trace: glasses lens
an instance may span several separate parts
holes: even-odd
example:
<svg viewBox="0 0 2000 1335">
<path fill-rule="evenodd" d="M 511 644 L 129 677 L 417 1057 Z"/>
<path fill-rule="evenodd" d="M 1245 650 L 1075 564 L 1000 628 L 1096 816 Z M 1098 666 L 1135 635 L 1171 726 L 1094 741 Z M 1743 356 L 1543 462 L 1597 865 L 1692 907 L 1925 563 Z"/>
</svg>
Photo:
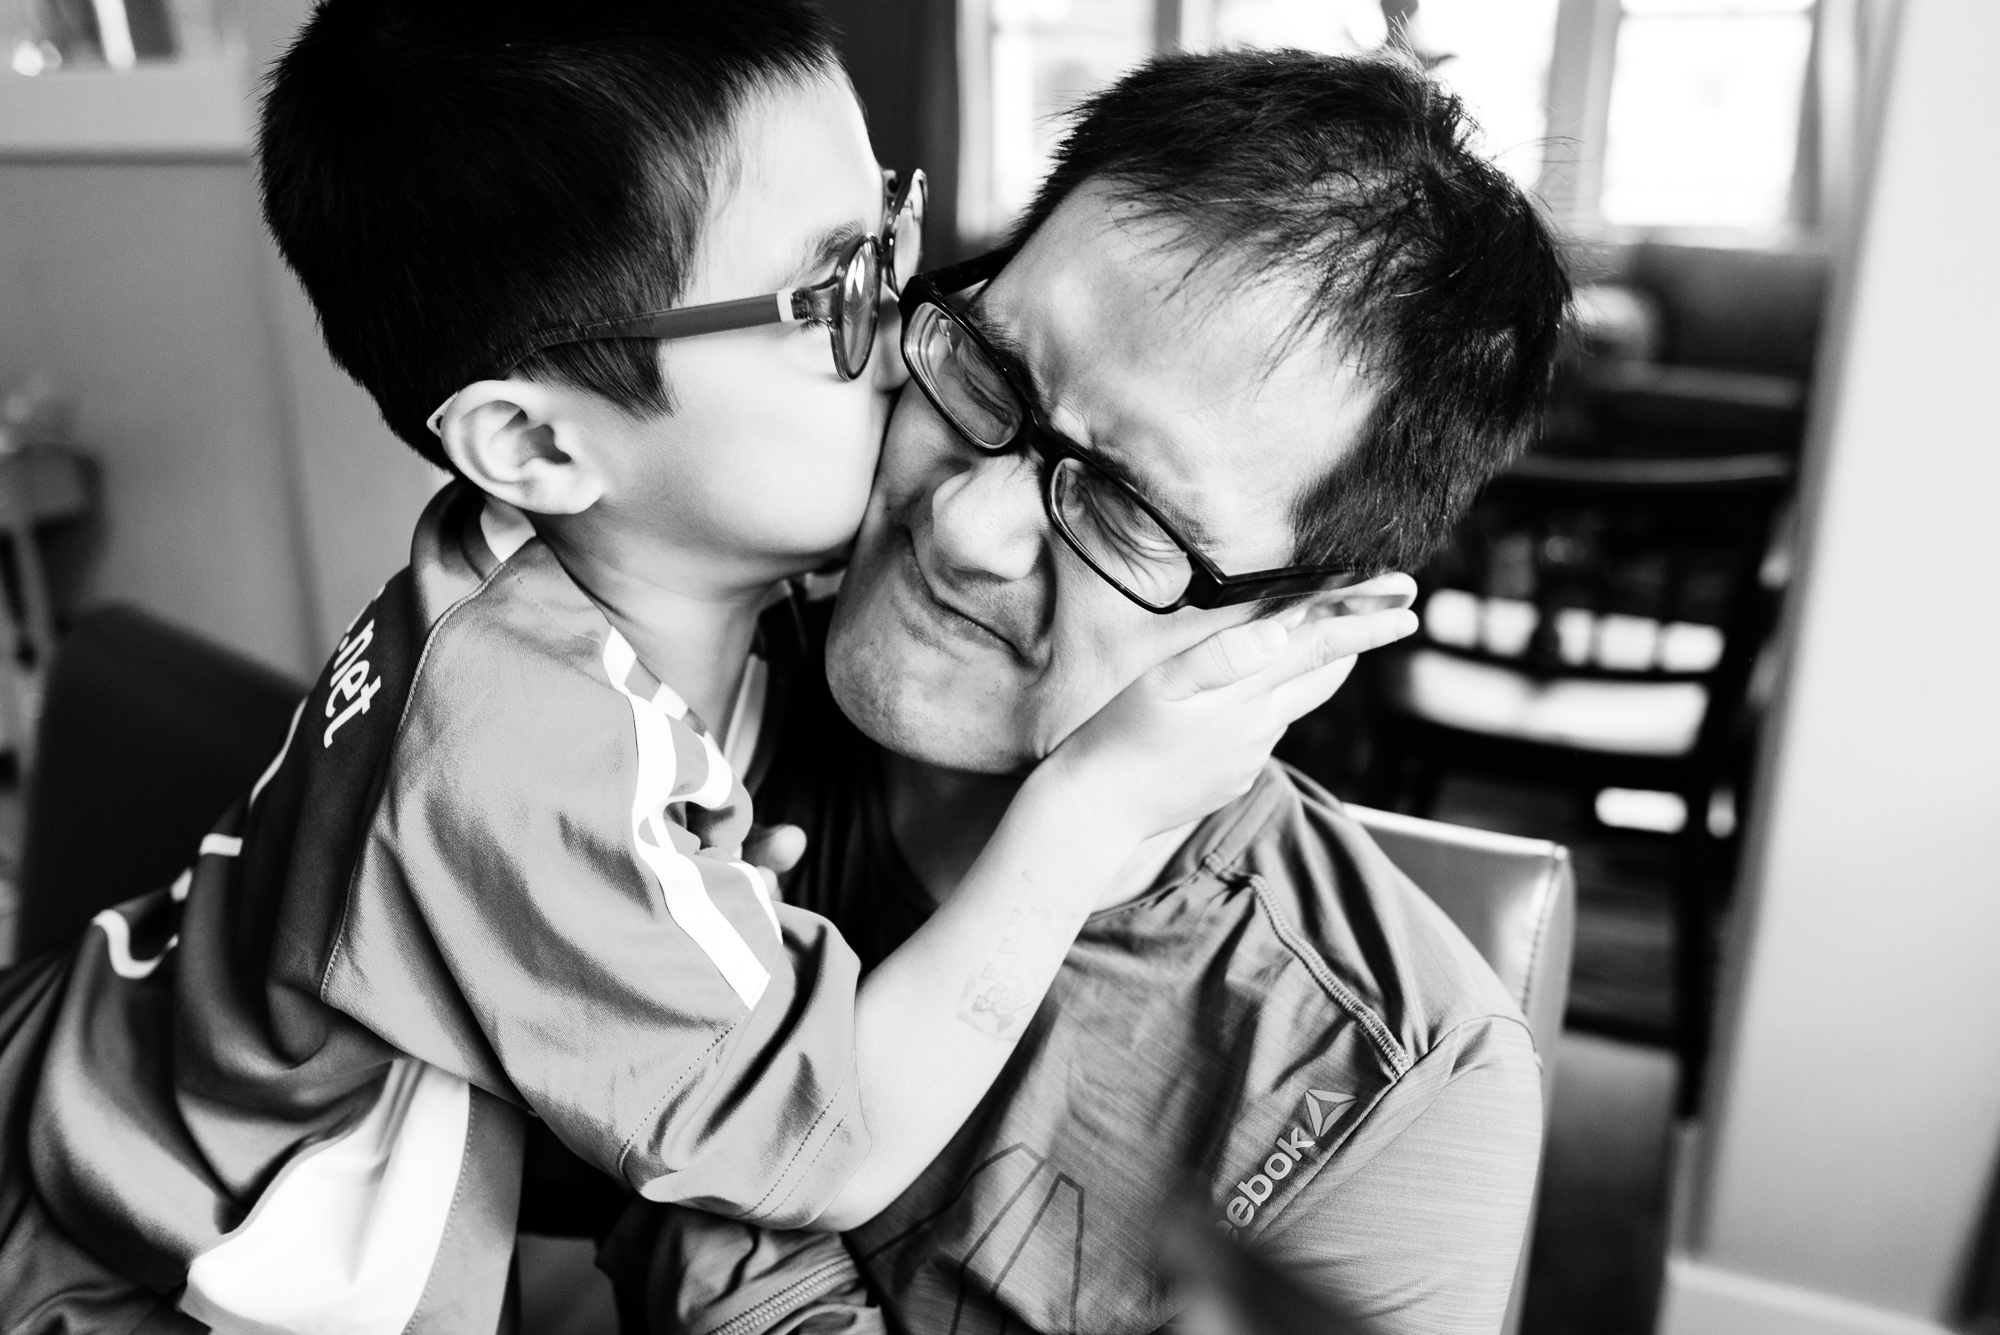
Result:
<svg viewBox="0 0 2000 1335">
<path fill-rule="evenodd" d="M 920 169 L 914 175 L 909 192 L 897 214 L 890 222 L 888 231 L 890 264 L 889 278 L 892 290 L 900 294 L 906 284 L 919 270 L 922 258 L 922 233 L 927 203 L 927 182 Z"/>
<path fill-rule="evenodd" d="M 935 304 L 919 304 L 904 334 L 905 354 L 913 374 L 941 413 L 974 445 L 989 452 L 1003 450 L 1012 443 L 1024 419 L 1023 409 L 1010 386 L 969 333 Z"/>
<path fill-rule="evenodd" d="M 865 239 L 849 260 L 842 274 L 837 315 L 833 336 L 841 359 L 840 371 L 847 380 L 857 378 L 867 364 L 877 328 L 881 274 L 879 250 L 871 241 Z"/>
<path fill-rule="evenodd" d="M 1050 480 L 1051 505 L 1061 527 L 1082 555 L 1105 577 L 1151 609 L 1164 609 L 1177 601 L 1190 584 L 1193 568 L 1188 556 L 1126 487 L 1072 455 L 1057 462 Z"/>
</svg>

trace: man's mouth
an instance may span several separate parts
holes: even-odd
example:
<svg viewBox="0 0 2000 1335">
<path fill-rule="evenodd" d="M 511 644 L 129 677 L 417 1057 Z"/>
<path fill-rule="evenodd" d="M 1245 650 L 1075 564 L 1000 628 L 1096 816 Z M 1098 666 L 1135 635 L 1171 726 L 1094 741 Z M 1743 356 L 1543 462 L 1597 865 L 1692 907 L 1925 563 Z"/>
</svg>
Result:
<svg viewBox="0 0 2000 1335">
<path fill-rule="evenodd" d="M 938 584 L 931 579 L 916 551 L 913 533 L 907 528 L 901 528 L 898 534 L 902 550 L 899 554 L 908 574 L 907 582 L 918 595 L 939 629 L 953 638 L 1000 648 L 1019 660 L 1023 657 L 1019 646 L 989 621 L 974 614 L 940 592 Z"/>
</svg>

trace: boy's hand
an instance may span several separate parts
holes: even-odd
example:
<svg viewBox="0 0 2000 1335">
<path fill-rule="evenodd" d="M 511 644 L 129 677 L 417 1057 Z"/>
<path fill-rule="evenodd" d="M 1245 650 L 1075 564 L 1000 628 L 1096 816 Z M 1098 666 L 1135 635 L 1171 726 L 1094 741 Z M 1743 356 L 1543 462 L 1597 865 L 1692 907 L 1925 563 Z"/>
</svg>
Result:
<svg viewBox="0 0 2000 1335">
<path fill-rule="evenodd" d="M 1256 620 L 1223 630 L 1144 674 L 1063 741 L 1035 773 L 1045 782 L 1062 784 L 1071 800 L 1136 841 L 1203 817 L 1247 791 L 1288 725 L 1329 699 L 1351 670 L 1355 655 L 1399 640 L 1416 630 L 1417 618 L 1409 610 L 1393 609 L 1354 615 L 1313 615 L 1288 630 L 1289 617 Z"/>
<path fill-rule="evenodd" d="M 764 876 L 768 890 L 774 899 L 779 897 L 778 877 L 794 868 L 802 857 L 807 847 L 807 836 L 803 828 L 790 824 L 753 825 L 743 844 L 741 854 L 742 860 L 754 867 Z"/>
</svg>

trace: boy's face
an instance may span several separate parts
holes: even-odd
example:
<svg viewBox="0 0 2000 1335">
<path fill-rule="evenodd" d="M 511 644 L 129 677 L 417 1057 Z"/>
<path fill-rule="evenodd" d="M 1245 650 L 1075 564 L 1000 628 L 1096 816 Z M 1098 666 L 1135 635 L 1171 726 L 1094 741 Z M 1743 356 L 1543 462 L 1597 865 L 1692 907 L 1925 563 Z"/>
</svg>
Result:
<svg viewBox="0 0 2000 1335">
<path fill-rule="evenodd" d="M 846 549 L 863 514 L 893 394 L 906 379 L 898 344 L 900 325 L 885 291 L 882 321 L 867 368 L 855 382 L 839 378 L 822 325 L 774 325 L 665 342 L 658 351 L 675 407 L 671 414 L 635 419 L 598 400 L 598 411 L 576 405 L 603 494 L 581 519 L 618 550 L 619 564 L 674 572 L 674 584 L 703 569 L 719 585 L 767 581 L 819 567 Z M 751 101 L 739 118 L 736 159 L 718 169 L 706 228 L 681 305 L 753 297 L 826 280 L 851 239 L 882 228 L 883 186 L 859 107 L 844 80 L 825 78 L 803 87 L 782 87 Z"/>
</svg>

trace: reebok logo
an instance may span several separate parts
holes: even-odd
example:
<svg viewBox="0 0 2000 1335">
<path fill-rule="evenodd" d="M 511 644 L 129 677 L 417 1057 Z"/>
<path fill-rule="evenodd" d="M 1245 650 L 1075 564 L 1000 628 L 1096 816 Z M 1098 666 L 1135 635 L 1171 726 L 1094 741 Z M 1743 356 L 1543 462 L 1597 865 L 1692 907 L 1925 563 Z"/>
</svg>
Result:
<svg viewBox="0 0 2000 1335">
<path fill-rule="evenodd" d="M 1275 1140 L 1276 1151 L 1262 1163 L 1263 1170 L 1236 1184 L 1236 1193 L 1225 1203 L 1223 1219 L 1218 1221 L 1218 1227 L 1229 1233 L 1248 1226 L 1254 1219 L 1257 1209 L 1272 1196 L 1277 1182 L 1284 1180 L 1305 1157 L 1317 1148 L 1317 1140 L 1333 1127 L 1355 1101 L 1354 1095 L 1309 1088 L 1302 1105 L 1300 1123 Z"/>
<path fill-rule="evenodd" d="M 1346 1106 L 1354 1101 L 1354 1096 L 1313 1089 L 1308 1089 L 1304 1107 L 1313 1135 L 1317 1137 L 1344 1112 Z"/>
</svg>

